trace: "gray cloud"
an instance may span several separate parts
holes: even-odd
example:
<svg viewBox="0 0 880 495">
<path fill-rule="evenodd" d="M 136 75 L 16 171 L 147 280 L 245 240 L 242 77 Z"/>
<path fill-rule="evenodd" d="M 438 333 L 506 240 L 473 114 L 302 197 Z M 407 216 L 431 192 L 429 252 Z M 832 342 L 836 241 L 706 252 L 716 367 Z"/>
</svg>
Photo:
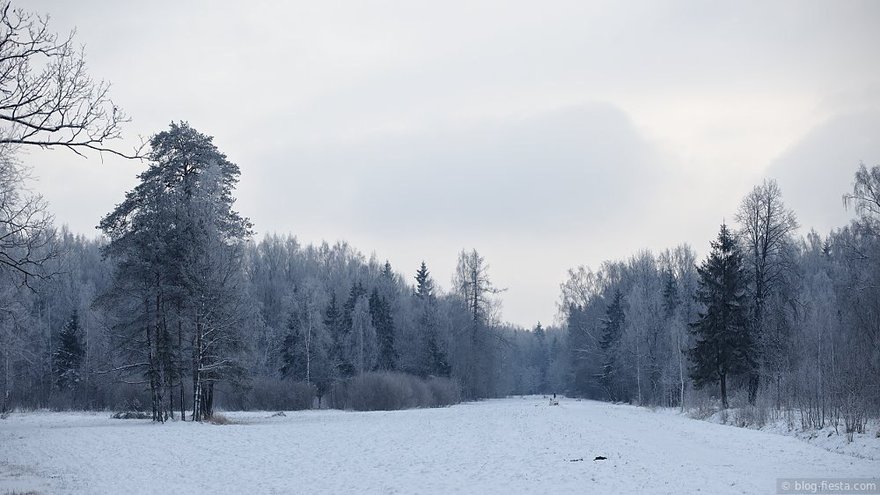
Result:
<svg viewBox="0 0 880 495">
<path fill-rule="evenodd" d="M 852 190 L 853 175 L 861 161 L 870 166 L 880 164 L 880 110 L 869 110 L 836 116 L 813 129 L 768 167 L 767 175 L 778 180 L 787 203 L 797 213 L 801 223 L 806 229 L 813 228 L 824 235 L 830 230 L 846 224 L 853 213 L 845 210 L 842 201 L 843 194 Z"/>
<path fill-rule="evenodd" d="M 704 247 L 723 218 L 731 219 L 740 198 L 770 168 L 804 223 L 826 230 L 844 217 L 839 200 L 858 161 L 877 162 L 875 119 L 864 112 L 880 86 L 880 2 L 747 1 L 734 3 L 571 1 L 368 2 L 158 1 L 146 3 L 32 0 L 26 8 L 51 13 L 56 30 L 78 28 L 78 40 L 86 44 L 90 72 L 113 83 L 113 97 L 134 117 L 127 136 L 151 135 L 178 118 L 215 137 L 218 146 L 242 167 L 238 209 L 253 218 L 260 232 L 293 232 L 306 241 L 346 239 L 410 272 L 425 257 L 442 283 L 448 281 L 457 250 L 474 246 L 486 254 L 499 285 L 507 286 L 504 317 L 523 324 L 549 320 L 566 267 L 627 256 L 640 248 L 661 248 L 684 240 Z M 56 151 L 26 155 L 60 221 L 87 233 L 132 185 L 141 165 L 106 157 L 105 164 Z"/>
<path fill-rule="evenodd" d="M 295 157 L 295 165 L 283 168 L 260 186 L 271 197 L 282 197 L 289 190 L 292 209 L 312 208 L 330 210 L 343 201 L 357 228 L 389 235 L 423 235 L 433 232 L 458 235 L 526 231 L 545 235 L 600 226 L 613 226 L 635 201 L 649 202 L 652 195 L 660 191 L 659 181 L 670 175 L 657 150 L 638 134 L 626 114 L 609 104 L 594 104 L 558 110 L 515 120 L 491 121 L 462 128 L 396 135 L 346 145 L 286 150 L 285 155 Z M 283 157 L 265 157 L 268 161 L 281 162 Z M 302 181 L 301 171 L 307 171 L 308 181 Z"/>
</svg>

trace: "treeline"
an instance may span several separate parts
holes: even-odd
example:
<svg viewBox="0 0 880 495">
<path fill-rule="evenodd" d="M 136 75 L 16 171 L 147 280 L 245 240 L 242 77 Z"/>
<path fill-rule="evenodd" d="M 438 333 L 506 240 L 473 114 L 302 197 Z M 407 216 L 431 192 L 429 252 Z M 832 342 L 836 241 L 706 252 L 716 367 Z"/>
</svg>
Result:
<svg viewBox="0 0 880 495">
<path fill-rule="evenodd" d="M 452 290 L 445 293 L 436 285 L 425 262 L 407 278 L 395 272 L 389 262 L 365 257 L 345 243 L 302 246 L 294 237 L 269 235 L 253 243 L 250 221 L 233 210 L 233 190 L 239 171 L 207 137 L 185 124 L 174 124 L 151 139 L 147 170 L 138 177 L 142 180 L 99 225 L 106 237 L 94 241 L 63 231 L 56 235 L 47 224 L 39 233 L 50 241 L 25 256 L 34 261 L 32 274 L 4 269 L 4 311 L 0 323 L 3 411 L 15 407 L 88 408 L 148 408 L 156 421 L 187 415 L 196 420 L 209 418 L 217 404 L 238 408 L 328 405 L 340 407 L 366 407 L 365 395 L 375 395 L 376 407 L 447 404 L 459 399 L 563 390 L 565 378 L 557 357 L 565 354 L 559 331 L 527 331 L 499 324 L 497 290 L 489 280 L 487 263 L 475 250 L 461 252 Z"/>
<path fill-rule="evenodd" d="M 772 414 L 784 414 L 790 422 L 809 429 L 842 424 L 848 433 L 863 431 L 868 417 L 880 417 L 880 167 L 861 166 L 855 175 L 853 190 L 844 195 L 845 204 L 856 214 L 852 223 L 823 236 L 812 230 L 804 238 L 796 235 L 799 226 L 793 211 L 785 207 L 779 186 L 771 179 L 758 186 L 744 198 L 735 216 L 736 225 L 723 225 L 706 258 L 701 262 L 686 244 L 654 254 L 645 250 L 625 261 L 606 261 L 596 271 L 581 267 L 569 271 L 569 278 L 561 287 L 560 311 L 567 327 L 570 371 L 569 392 L 580 396 L 648 405 L 691 407 L 715 403 L 745 409 L 751 417 L 742 421 L 763 421 Z"/>
</svg>

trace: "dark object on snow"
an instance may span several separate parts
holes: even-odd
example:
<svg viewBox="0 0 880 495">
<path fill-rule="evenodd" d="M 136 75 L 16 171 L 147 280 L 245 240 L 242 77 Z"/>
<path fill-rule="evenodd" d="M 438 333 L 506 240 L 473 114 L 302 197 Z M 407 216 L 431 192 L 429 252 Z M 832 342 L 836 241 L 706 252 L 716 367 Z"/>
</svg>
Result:
<svg viewBox="0 0 880 495">
<path fill-rule="evenodd" d="M 569 462 L 580 462 L 584 460 L 583 458 L 579 458 L 575 459 L 569 459 Z"/>
<path fill-rule="evenodd" d="M 286 415 L 282 410 L 271 415 L 271 417 L 286 417 Z"/>
<path fill-rule="evenodd" d="M 112 415 L 112 419 L 151 419 L 151 417 L 148 413 L 137 411 L 126 411 L 122 412 L 118 412 Z"/>
<path fill-rule="evenodd" d="M 595 461 L 607 460 L 607 457 L 601 456 L 597 456 L 594 458 L 594 462 Z"/>
</svg>

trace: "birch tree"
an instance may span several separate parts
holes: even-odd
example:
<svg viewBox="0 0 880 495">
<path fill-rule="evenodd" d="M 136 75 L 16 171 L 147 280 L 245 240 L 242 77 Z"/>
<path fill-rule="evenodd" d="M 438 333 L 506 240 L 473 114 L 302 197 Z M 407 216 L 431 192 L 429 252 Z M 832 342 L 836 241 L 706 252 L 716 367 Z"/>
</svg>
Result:
<svg viewBox="0 0 880 495">
<path fill-rule="evenodd" d="M 771 345 L 765 345 L 767 340 L 767 302 L 781 285 L 790 261 L 787 251 L 791 244 L 793 234 L 799 226 L 794 212 L 786 207 L 782 199 L 782 193 L 775 180 L 766 180 L 760 185 L 755 187 L 744 199 L 737 214 L 737 219 L 740 224 L 740 237 L 744 246 L 751 279 L 751 328 L 756 346 L 755 352 L 759 354 L 756 364 L 775 362 L 779 356 L 765 354 L 773 352 Z M 760 381 L 760 371 L 757 367 L 749 373 L 749 383 L 748 394 L 750 404 L 755 403 Z"/>
</svg>

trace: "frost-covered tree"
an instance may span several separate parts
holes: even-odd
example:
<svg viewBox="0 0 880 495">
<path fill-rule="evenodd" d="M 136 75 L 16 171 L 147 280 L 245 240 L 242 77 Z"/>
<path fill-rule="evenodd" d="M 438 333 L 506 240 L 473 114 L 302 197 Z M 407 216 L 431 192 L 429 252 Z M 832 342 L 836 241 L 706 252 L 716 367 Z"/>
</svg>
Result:
<svg viewBox="0 0 880 495">
<path fill-rule="evenodd" d="M 866 233 L 875 237 L 880 236 L 880 165 L 874 166 L 869 169 L 864 164 L 860 164 L 855 176 L 852 191 L 844 195 L 845 205 L 854 209 L 858 216 L 858 226 Z"/>
<path fill-rule="evenodd" d="M 755 404 L 761 373 L 758 367 L 763 363 L 765 368 L 772 368 L 780 359 L 779 350 L 783 343 L 772 335 L 768 323 L 768 302 L 780 295 L 780 289 L 784 284 L 787 271 L 791 263 L 790 248 L 792 244 L 792 236 L 798 225 L 794 212 L 786 207 L 782 199 L 782 193 L 775 180 L 766 180 L 760 185 L 755 187 L 743 200 L 737 214 L 737 219 L 741 226 L 740 235 L 749 272 L 751 296 L 751 319 L 750 330 L 756 346 L 755 368 L 749 371 L 749 402 Z"/>
<path fill-rule="evenodd" d="M 351 312 L 351 327 L 346 345 L 348 355 L 346 360 L 351 363 L 355 372 L 359 374 L 376 369 L 378 350 L 376 338 L 376 332 L 369 309 L 369 299 L 364 295 L 360 295 L 356 300 Z"/>
<path fill-rule="evenodd" d="M 491 371 L 494 358 L 492 340 L 497 337 L 492 328 L 498 303 L 495 296 L 502 291 L 494 286 L 489 277 L 488 272 L 489 267 L 485 260 L 474 248 L 470 251 L 463 250 L 460 254 L 453 279 L 453 285 L 460 302 L 464 305 L 470 317 L 468 328 L 458 343 L 461 349 L 462 365 L 459 370 L 462 374 L 465 395 L 471 397 L 485 396 L 492 387 L 493 378 Z"/>
<path fill-rule="evenodd" d="M 104 253 L 117 262 L 114 289 L 104 300 L 119 314 L 118 327 L 125 334 L 142 335 L 140 358 L 126 365 L 131 370 L 145 368 L 151 391 L 155 419 L 162 422 L 173 410 L 172 389 L 176 383 L 181 396 L 180 407 L 183 411 L 183 348 L 185 342 L 190 351 L 193 420 L 209 418 L 213 411 L 213 392 L 216 381 L 235 375 L 239 370 L 235 355 L 240 345 L 238 331 L 241 321 L 249 316 L 243 295 L 242 244 L 251 234 L 251 223 L 233 210 L 232 191 L 238 179 L 240 169 L 217 149 L 210 137 L 200 133 L 185 123 L 172 123 L 169 130 L 158 133 L 150 141 L 149 168 L 139 176 L 140 184 L 127 194 L 125 200 L 101 221 L 100 227 L 110 239 Z"/>
</svg>

